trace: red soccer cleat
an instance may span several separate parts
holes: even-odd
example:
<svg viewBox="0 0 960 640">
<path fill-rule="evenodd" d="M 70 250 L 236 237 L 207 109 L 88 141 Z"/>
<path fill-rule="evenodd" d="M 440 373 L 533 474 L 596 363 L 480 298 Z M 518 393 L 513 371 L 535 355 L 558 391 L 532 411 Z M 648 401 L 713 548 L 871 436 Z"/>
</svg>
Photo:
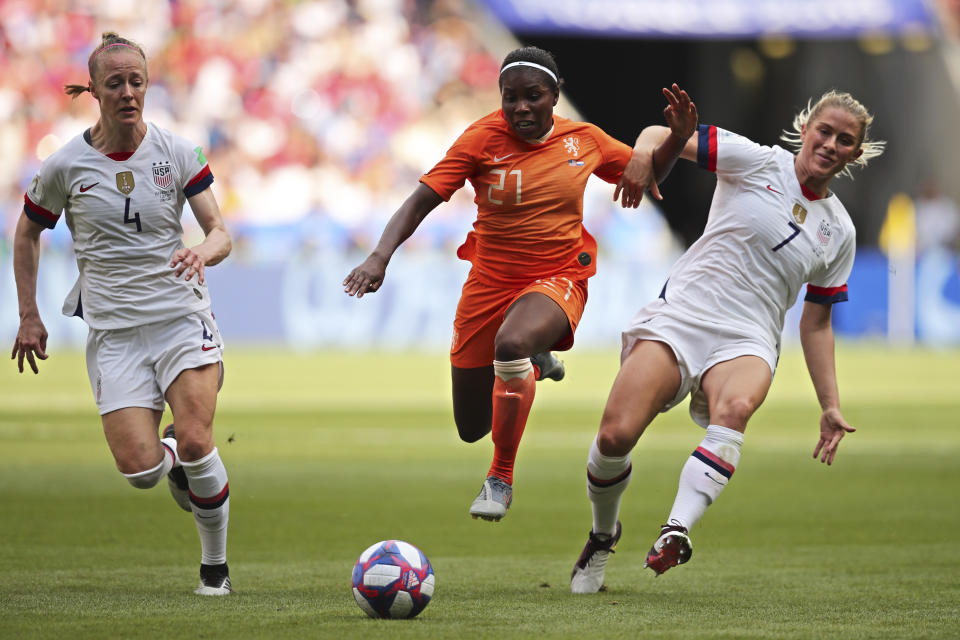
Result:
<svg viewBox="0 0 960 640">
<path fill-rule="evenodd" d="M 692 555 L 692 543 L 687 534 L 687 528 L 671 525 L 663 525 L 659 536 L 648 553 L 644 566 L 652 569 L 657 577 L 669 569 L 680 564 L 686 563 Z"/>
</svg>

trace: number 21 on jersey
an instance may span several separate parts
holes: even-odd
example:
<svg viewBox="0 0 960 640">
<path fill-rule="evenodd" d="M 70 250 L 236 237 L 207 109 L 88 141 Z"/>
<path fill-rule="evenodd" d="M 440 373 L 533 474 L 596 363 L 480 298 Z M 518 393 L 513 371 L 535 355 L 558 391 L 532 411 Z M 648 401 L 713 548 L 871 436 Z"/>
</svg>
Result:
<svg viewBox="0 0 960 640">
<path fill-rule="evenodd" d="M 499 184 L 490 184 L 488 188 L 488 200 L 492 203 L 501 205 L 504 204 L 504 199 L 494 197 L 494 191 L 508 191 L 507 180 L 508 176 L 512 179 L 515 175 L 515 204 L 521 204 L 521 189 L 522 181 L 521 170 L 517 169 L 508 172 L 502 169 L 494 169 L 489 173 L 499 176 Z M 509 198 L 509 192 L 502 197 Z"/>
</svg>

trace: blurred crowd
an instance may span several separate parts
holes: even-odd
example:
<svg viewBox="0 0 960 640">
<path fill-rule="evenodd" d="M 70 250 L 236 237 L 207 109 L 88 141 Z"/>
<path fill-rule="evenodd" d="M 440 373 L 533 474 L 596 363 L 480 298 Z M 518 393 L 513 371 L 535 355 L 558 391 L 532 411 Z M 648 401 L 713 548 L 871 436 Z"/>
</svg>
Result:
<svg viewBox="0 0 960 640">
<path fill-rule="evenodd" d="M 148 57 L 150 81 L 144 118 L 203 145 L 215 176 L 215 192 L 242 253 L 287 253 L 291 245 L 366 244 L 377 239 L 381 226 L 468 123 L 498 106 L 497 75 L 501 53 L 485 49 L 482 16 L 464 0 L 177 0 L 144 3 L 137 0 L 5 0 L 0 5 L 0 195 L 4 243 L 9 241 L 22 207 L 24 191 L 43 158 L 97 120 L 97 105 L 88 93 L 73 101 L 63 93 L 63 84 L 87 82 L 87 59 L 105 31 L 114 31 L 141 44 Z M 473 218 L 472 194 L 465 188 L 450 206 L 441 207 L 412 242 L 448 244 L 460 240 Z M 45 240 L 65 244 L 70 238 L 59 228 Z"/>
</svg>

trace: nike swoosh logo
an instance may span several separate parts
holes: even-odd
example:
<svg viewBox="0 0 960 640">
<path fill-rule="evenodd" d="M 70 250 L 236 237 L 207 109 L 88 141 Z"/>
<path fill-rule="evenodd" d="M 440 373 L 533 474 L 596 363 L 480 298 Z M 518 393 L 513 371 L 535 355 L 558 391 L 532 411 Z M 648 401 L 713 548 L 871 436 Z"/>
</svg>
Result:
<svg viewBox="0 0 960 640">
<path fill-rule="evenodd" d="M 707 472 L 704 472 L 704 475 L 719 485 L 724 486 L 725 486 L 724 483 L 718 481 L 712 476 Z"/>
<path fill-rule="evenodd" d="M 494 162 L 499 162 L 505 160 L 515 154 L 511 153 L 500 157 L 494 154 L 493 161 Z"/>
<path fill-rule="evenodd" d="M 769 190 L 780 195 L 784 195 L 783 193 L 775 189 L 769 184 L 765 187 Z"/>
<path fill-rule="evenodd" d="M 99 184 L 99 182 L 92 184 L 88 186 L 81 184 L 79 190 L 82 194 L 83 193 L 91 189 Z"/>
<path fill-rule="evenodd" d="M 210 346 L 202 345 L 201 348 L 203 351 L 207 351 L 219 348 L 219 345 L 214 345 Z"/>
</svg>

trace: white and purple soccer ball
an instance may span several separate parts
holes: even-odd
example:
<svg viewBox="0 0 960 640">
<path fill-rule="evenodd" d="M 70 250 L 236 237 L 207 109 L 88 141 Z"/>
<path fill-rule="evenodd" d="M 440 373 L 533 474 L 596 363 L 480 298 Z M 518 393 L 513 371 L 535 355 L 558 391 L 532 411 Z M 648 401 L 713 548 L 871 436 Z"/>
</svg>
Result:
<svg viewBox="0 0 960 640">
<path fill-rule="evenodd" d="M 420 550 L 407 542 L 396 540 L 385 540 L 372 545 L 361 554 L 353 569 L 352 578 L 352 589 L 357 605 L 372 618 L 411 618 L 419 614 L 429 603 L 434 592 L 435 576 L 430 562 Z"/>
</svg>

